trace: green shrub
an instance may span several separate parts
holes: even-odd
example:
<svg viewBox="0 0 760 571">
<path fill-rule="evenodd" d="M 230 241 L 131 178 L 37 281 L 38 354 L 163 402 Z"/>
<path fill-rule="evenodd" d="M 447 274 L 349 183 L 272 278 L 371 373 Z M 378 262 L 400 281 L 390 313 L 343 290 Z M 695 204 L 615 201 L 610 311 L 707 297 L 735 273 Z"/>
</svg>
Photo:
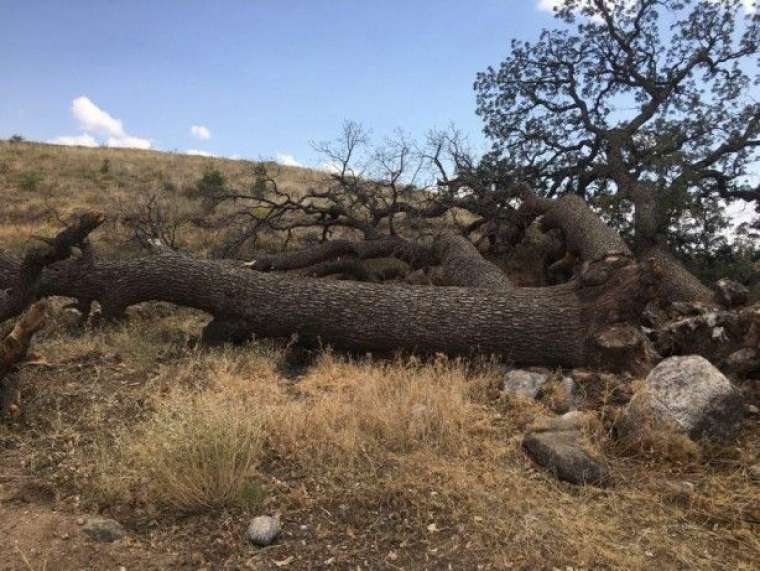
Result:
<svg viewBox="0 0 760 571">
<path fill-rule="evenodd" d="M 221 171 L 215 168 L 209 168 L 198 181 L 195 186 L 193 194 L 200 198 L 212 200 L 227 191 L 225 176 Z"/>
<path fill-rule="evenodd" d="M 19 178 L 18 185 L 22 191 L 33 192 L 37 189 L 44 178 L 42 174 L 38 172 L 34 171 L 27 171 L 29 172 L 22 173 Z"/>
</svg>

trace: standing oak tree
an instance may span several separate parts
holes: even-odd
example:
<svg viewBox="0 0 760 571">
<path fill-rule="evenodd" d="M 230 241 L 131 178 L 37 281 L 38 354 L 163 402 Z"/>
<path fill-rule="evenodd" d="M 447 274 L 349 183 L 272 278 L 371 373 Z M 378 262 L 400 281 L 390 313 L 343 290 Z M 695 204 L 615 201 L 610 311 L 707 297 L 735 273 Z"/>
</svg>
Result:
<svg viewBox="0 0 760 571">
<path fill-rule="evenodd" d="M 748 176 L 760 146 L 760 103 L 751 95 L 760 82 L 757 61 L 760 45 L 760 15 L 744 9 L 741 0 L 566 0 L 555 10 L 562 27 L 542 32 L 537 42 L 512 41 L 510 55 L 497 67 L 479 73 L 475 86 L 479 115 L 485 120 L 485 133 L 493 142 L 493 149 L 484 161 L 510 172 L 548 198 L 571 192 L 589 201 L 614 207 L 612 219 L 631 226 L 631 247 L 638 257 L 656 257 L 663 264 L 666 294 L 673 300 L 710 301 L 713 295 L 670 254 L 670 243 L 679 221 L 697 209 L 714 208 L 739 199 L 753 202 L 760 213 L 760 186 Z"/>
</svg>

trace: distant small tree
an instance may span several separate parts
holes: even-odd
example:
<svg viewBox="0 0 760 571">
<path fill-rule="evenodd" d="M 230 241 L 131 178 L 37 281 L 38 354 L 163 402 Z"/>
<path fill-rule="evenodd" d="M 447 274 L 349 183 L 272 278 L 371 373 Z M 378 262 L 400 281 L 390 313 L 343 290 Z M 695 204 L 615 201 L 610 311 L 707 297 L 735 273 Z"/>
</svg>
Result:
<svg viewBox="0 0 760 571">
<path fill-rule="evenodd" d="M 18 134 L 14 134 L 9 138 L 9 142 L 14 144 L 21 143 L 25 141 L 24 137 Z"/>
<path fill-rule="evenodd" d="M 204 173 L 202 177 L 198 180 L 192 193 L 198 197 L 209 200 L 213 200 L 218 196 L 227 192 L 227 183 L 225 175 L 219 170 L 215 168 L 209 168 Z"/>
</svg>

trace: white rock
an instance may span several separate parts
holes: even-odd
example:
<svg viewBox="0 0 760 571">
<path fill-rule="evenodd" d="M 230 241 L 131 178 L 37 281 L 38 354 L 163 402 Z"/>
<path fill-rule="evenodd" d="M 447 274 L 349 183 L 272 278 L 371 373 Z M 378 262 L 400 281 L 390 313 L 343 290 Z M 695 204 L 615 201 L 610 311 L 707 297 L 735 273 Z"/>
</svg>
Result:
<svg viewBox="0 0 760 571">
<path fill-rule="evenodd" d="M 257 516 L 251 522 L 247 530 L 246 536 L 251 543 L 258 546 L 269 546 L 279 535 L 281 531 L 279 517 L 261 516 Z"/>
<path fill-rule="evenodd" d="M 621 427 L 625 433 L 635 432 L 645 427 L 667 428 L 686 433 L 690 438 L 724 441 L 734 438 L 740 428 L 743 416 L 743 404 L 741 394 L 723 374 L 707 360 L 698 355 L 670 357 L 659 364 L 647 375 L 644 387 L 634 395 L 627 407 Z"/>
<path fill-rule="evenodd" d="M 505 394 L 524 397 L 530 399 L 535 399 L 539 394 L 543 385 L 551 378 L 549 373 L 529 371 L 520 369 L 516 369 L 510 371 L 506 374 L 502 385 L 502 389 Z"/>
</svg>

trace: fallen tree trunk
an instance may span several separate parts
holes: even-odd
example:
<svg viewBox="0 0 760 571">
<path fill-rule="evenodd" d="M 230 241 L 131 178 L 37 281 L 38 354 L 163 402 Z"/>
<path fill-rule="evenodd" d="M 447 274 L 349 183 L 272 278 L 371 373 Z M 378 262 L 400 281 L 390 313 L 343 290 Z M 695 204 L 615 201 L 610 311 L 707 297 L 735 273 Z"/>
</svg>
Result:
<svg viewBox="0 0 760 571">
<path fill-rule="evenodd" d="M 646 344 L 636 326 L 645 303 L 653 297 L 658 271 L 655 264 L 635 264 L 616 245 L 613 232 L 581 204 L 572 217 L 558 216 L 556 222 L 580 253 L 593 252 L 596 259 L 586 261 L 578 279 L 558 286 L 539 288 L 515 288 L 496 265 L 484 259 L 473 245 L 460 236 L 442 236 L 428 248 L 395 237 L 352 244 L 338 243 L 268 261 L 260 266 L 268 269 L 323 264 L 337 253 L 350 251 L 359 258 L 392 251 L 413 260 L 438 263 L 444 281 L 465 287 L 422 288 L 399 284 L 379 284 L 310 279 L 278 272 L 255 271 L 225 262 L 198 259 L 165 250 L 141 259 L 96 261 L 90 256 L 61 262 L 44 270 L 35 289 L 36 296 L 63 296 L 77 299 L 82 308 L 99 301 L 105 318 L 119 319 L 130 305 L 148 301 L 163 301 L 200 309 L 214 316 L 204 333 L 207 340 L 239 339 L 249 335 L 264 337 L 299 337 L 353 350 L 383 352 L 402 350 L 424 353 L 465 354 L 475 352 L 490 353 L 521 364 L 552 366 L 607 366 L 640 369 L 649 360 Z M 587 230 L 573 235 L 569 225 L 576 223 L 579 215 L 585 219 Z M 600 236 L 610 239 L 600 249 L 584 242 Z M 3 279 L 5 264 L 0 264 L 0 285 Z"/>
<path fill-rule="evenodd" d="M 718 305 L 715 292 L 706 286 L 693 274 L 686 269 L 683 264 L 662 246 L 655 246 L 640 253 L 640 259 L 655 259 L 663 269 L 661 288 L 663 299 L 672 302 L 702 303 L 712 307 Z"/>
<path fill-rule="evenodd" d="M 405 350 L 427 353 L 493 353 L 518 363 L 554 366 L 574 366 L 602 364 L 604 356 L 595 339 L 610 324 L 636 321 L 643 305 L 651 296 L 651 286 L 656 277 L 654 269 L 633 264 L 618 269 L 606 283 L 598 285 L 575 282 L 554 287 L 498 289 L 452 287 L 422 288 L 396 284 L 377 284 L 294 278 L 287 275 L 256 272 L 170 252 L 127 261 L 102 261 L 92 266 L 73 259 L 46 269 L 38 289 L 41 296 L 55 295 L 100 302 L 105 317 L 120 317 L 128 306 L 147 301 L 163 301 L 204 310 L 213 316 L 212 331 L 225 323 L 234 323 L 236 331 L 244 330 L 260 337 L 285 337 L 295 334 L 307 338 L 318 338 L 339 348 L 379 352 Z"/>
</svg>

